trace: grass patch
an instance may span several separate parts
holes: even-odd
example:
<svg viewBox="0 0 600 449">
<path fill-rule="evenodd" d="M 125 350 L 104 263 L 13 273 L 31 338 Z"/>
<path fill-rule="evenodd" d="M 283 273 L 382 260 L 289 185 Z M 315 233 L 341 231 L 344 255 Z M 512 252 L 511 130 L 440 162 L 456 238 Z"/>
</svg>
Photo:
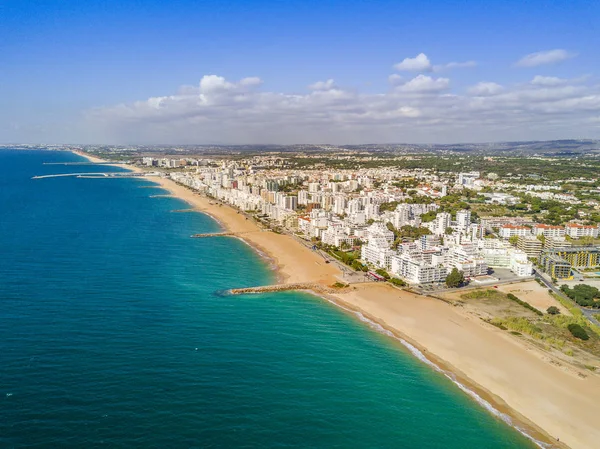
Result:
<svg viewBox="0 0 600 449">
<path fill-rule="evenodd" d="M 497 290 L 489 289 L 484 290 L 477 290 L 461 295 L 461 298 L 466 299 L 501 299 L 507 296 Z"/>
<path fill-rule="evenodd" d="M 530 321 L 526 318 L 522 317 L 509 317 L 504 319 L 498 318 L 491 319 L 491 323 L 499 327 L 498 325 L 502 325 L 509 330 L 518 332 L 522 334 L 526 334 L 539 339 L 543 339 L 542 329 L 537 326 Z"/>
</svg>

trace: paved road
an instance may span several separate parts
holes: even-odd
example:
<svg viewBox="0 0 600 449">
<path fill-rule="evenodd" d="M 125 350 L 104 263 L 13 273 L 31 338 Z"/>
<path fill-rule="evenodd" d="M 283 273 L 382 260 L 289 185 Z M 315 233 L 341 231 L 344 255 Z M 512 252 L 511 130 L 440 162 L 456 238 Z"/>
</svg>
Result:
<svg viewBox="0 0 600 449">
<path fill-rule="evenodd" d="M 549 280 L 541 274 L 536 270 L 534 273 L 537 279 L 539 279 L 550 289 L 556 294 L 562 298 L 570 302 L 575 306 L 578 307 L 590 322 L 600 327 L 600 322 L 592 315 L 600 313 L 600 310 L 590 309 L 585 308 L 580 306 L 564 295 L 564 293 L 558 288 Z"/>
</svg>

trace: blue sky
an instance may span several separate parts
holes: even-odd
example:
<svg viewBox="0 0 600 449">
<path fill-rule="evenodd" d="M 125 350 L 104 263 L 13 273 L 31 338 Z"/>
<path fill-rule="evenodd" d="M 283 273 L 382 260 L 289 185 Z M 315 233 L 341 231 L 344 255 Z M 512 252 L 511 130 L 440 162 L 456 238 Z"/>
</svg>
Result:
<svg viewBox="0 0 600 449">
<path fill-rule="evenodd" d="M 0 142 L 199 143 L 282 143 L 435 142 L 600 137 L 600 28 L 600 1 L 419 1 L 255 1 L 3 0 L 0 8 Z M 422 53 L 430 64 L 414 70 L 397 70 L 393 66 Z M 516 63 L 528 54 L 541 53 L 530 65 Z M 442 67 L 450 63 L 467 63 L 467 67 Z M 317 90 L 307 88 L 318 81 L 324 82 Z M 199 84 L 209 74 L 220 78 L 206 78 L 204 89 Z M 238 83 L 244 78 L 252 78 L 254 82 Z"/>
</svg>

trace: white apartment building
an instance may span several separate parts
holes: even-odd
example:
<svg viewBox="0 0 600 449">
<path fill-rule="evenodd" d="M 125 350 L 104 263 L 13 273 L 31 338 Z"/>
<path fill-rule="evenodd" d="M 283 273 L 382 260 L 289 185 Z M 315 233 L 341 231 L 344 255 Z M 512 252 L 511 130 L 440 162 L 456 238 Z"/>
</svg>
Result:
<svg viewBox="0 0 600 449">
<path fill-rule="evenodd" d="M 308 184 L 308 192 L 311 193 L 315 193 L 319 191 L 320 189 L 320 184 L 315 182 Z"/>
<path fill-rule="evenodd" d="M 531 276 L 533 273 L 533 264 L 528 259 L 526 253 L 517 250 L 512 252 L 510 262 L 510 268 L 512 272 L 518 276 L 522 277 Z"/>
<path fill-rule="evenodd" d="M 429 262 L 422 252 L 411 253 L 391 256 L 391 270 L 392 274 L 399 277 L 412 284 L 426 284 L 431 283 L 444 282 L 448 272 L 447 267 L 443 265 L 444 257 L 439 255 L 435 255 L 431 256 Z"/>
<path fill-rule="evenodd" d="M 447 256 L 447 264 L 451 267 L 456 267 L 459 271 L 463 271 L 465 277 L 473 277 L 487 274 L 488 267 L 483 257 L 482 257 L 474 244 L 468 243 L 467 244 L 457 245 L 450 247 Z"/>
<path fill-rule="evenodd" d="M 533 227 L 533 231 L 536 237 L 542 235 L 547 238 L 562 237 L 566 236 L 566 229 L 561 226 L 556 226 L 541 224 L 537 224 Z"/>
<path fill-rule="evenodd" d="M 566 235 L 574 239 L 589 237 L 598 238 L 599 232 L 599 228 L 596 226 L 582 225 L 574 223 L 568 223 L 565 227 Z"/>
<path fill-rule="evenodd" d="M 480 177 L 480 172 L 476 171 L 472 171 L 474 172 L 460 173 L 459 175 L 457 184 L 460 185 L 467 187 L 471 187 L 474 185 L 474 181 Z"/>
<path fill-rule="evenodd" d="M 305 190 L 300 190 L 298 193 L 298 204 L 301 205 L 307 205 L 309 201 L 309 195 L 307 191 Z"/>
<path fill-rule="evenodd" d="M 514 236 L 527 236 L 532 235 L 530 228 L 525 226 L 520 226 L 509 224 L 504 224 L 499 229 L 499 233 L 500 237 L 504 239 L 508 239 Z"/>
<path fill-rule="evenodd" d="M 444 235 L 446 231 L 451 225 L 451 214 L 446 212 L 442 212 L 437 214 L 432 226 L 433 227 L 432 232 L 437 235 Z"/>
<path fill-rule="evenodd" d="M 379 235 L 369 236 L 366 244 L 363 244 L 361 248 L 361 258 L 364 262 L 372 264 L 379 268 L 387 269 L 391 268 L 391 264 L 392 256 L 396 253 L 390 249 L 390 246 L 385 237 Z"/>
<path fill-rule="evenodd" d="M 358 238 L 357 236 L 348 234 L 348 228 L 344 226 L 341 222 L 333 223 L 335 222 L 330 222 L 327 230 L 323 232 L 322 237 L 322 242 L 327 245 L 331 245 L 335 246 L 339 248 L 342 244 L 346 244 L 352 246 Z"/>
<path fill-rule="evenodd" d="M 370 263 L 380 268 L 390 269 L 391 265 L 391 257 L 396 253 L 390 247 L 394 240 L 394 236 L 393 232 L 389 231 L 385 225 L 381 223 L 374 223 L 366 229 L 365 236 L 367 243 L 362 246 L 361 251 L 361 259 L 365 262 Z"/>
<path fill-rule="evenodd" d="M 456 217 L 456 225 L 459 230 L 464 231 L 468 229 L 471 223 L 471 211 L 469 210 L 461 210 L 457 212 Z"/>
</svg>

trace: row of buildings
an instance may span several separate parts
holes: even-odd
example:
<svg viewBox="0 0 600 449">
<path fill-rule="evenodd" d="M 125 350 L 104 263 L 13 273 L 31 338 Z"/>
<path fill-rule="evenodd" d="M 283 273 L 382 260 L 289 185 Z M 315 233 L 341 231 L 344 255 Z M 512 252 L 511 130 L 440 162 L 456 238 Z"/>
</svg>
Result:
<svg viewBox="0 0 600 449">
<path fill-rule="evenodd" d="M 570 245 L 569 239 L 598 236 L 598 228 L 574 223 L 563 226 L 549 226 L 536 223 L 529 218 L 495 217 L 473 220 L 470 210 L 464 209 L 452 214 L 440 210 L 437 199 L 446 195 L 448 184 L 436 174 L 427 175 L 427 185 L 415 183 L 413 187 L 397 187 L 393 181 L 398 174 L 383 170 L 375 176 L 361 170 L 352 173 L 318 172 L 314 173 L 271 168 L 277 161 L 267 164 L 259 159 L 249 166 L 234 162 L 199 164 L 192 170 L 173 171 L 169 174 L 174 180 L 245 211 L 255 214 L 307 239 L 320 240 L 323 244 L 348 249 L 360 247 L 361 261 L 372 267 L 381 268 L 411 284 L 442 283 L 453 268 L 462 271 L 467 279 L 487 275 L 490 269 L 501 268 L 510 270 L 517 276 L 531 276 L 535 262 L 560 279 L 566 274 L 565 260 L 573 267 L 581 267 L 580 259 L 570 260 L 571 250 L 559 252 Z M 456 189 L 475 188 L 484 182 L 478 172 L 460 173 L 454 185 Z M 421 230 L 419 239 L 397 238 L 404 227 Z M 586 264 L 598 264 L 598 258 L 590 257 Z M 519 237 L 515 247 L 511 242 L 511 237 Z M 416 201 L 415 197 L 424 198 L 429 201 Z M 496 231 L 499 238 L 490 238 Z"/>
</svg>

